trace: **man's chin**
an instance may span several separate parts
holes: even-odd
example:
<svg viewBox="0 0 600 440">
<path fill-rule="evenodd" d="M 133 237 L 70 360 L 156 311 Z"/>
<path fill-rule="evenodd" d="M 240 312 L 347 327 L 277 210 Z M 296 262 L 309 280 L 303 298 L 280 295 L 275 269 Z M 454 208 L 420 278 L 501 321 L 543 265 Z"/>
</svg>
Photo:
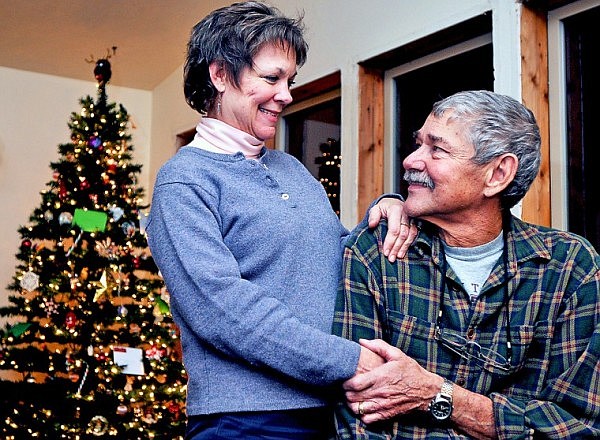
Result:
<svg viewBox="0 0 600 440">
<path fill-rule="evenodd" d="M 418 208 L 418 207 L 414 202 L 414 200 L 411 200 L 410 195 L 406 200 L 404 204 L 404 211 L 408 216 L 412 218 L 416 218 L 420 215 L 422 210 Z"/>
</svg>

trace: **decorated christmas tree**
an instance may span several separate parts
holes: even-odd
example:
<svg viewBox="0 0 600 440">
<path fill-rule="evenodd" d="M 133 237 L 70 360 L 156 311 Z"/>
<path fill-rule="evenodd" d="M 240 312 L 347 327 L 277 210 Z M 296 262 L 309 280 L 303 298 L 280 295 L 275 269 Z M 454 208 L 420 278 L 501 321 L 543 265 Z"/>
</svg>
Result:
<svg viewBox="0 0 600 440">
<path fill-rule="evenodd" d="M 41 193 L 41 202 L 19 232 L 22 241 L 16 255 L 19 262 L 11 285 L 8 305 L 0 308 L 0 315 L 6 323 L 0 334 L 0 439 L 58 438 L 73 439 L 100 438 L 135 439 L 183 439 L 186 376 L 180 358 L 178 334 L 169 313 L 168 294 L 147 247 L 142 189 L 138 187 L 136 179 L 142 167 L 133 163 L 129 116 L 124 107 L 107 101 L 106 86 L 112 73 L 108 58 L 96 61 L 94 72 L 98 85 L 97 100 L 89 96 L 80 99 L 81 111 L 70 116 L 71 141 L 58 146 L 60 158 L 51 164 L 52 178 Z"/>
<path fill-rule="evenodd" d="M 339 217 L 340 213 L 340 177 L 341 155 L 341 150 L 339 141 L 328 137 L 326 142 L 320 144 L 320 150 L 322 155 L 315 158 L 315 163 L 319 165 L 318 170 L 318 177 L 325 189 L 328 197 L 333 209 Z"/>
</svg>

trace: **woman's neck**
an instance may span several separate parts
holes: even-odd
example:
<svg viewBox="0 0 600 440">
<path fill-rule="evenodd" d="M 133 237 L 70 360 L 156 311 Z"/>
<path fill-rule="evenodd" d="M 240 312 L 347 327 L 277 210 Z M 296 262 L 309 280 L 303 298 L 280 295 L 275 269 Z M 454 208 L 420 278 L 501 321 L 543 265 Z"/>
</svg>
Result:
<svg viewBox="0 0 600 440">
<path fill-rule="evenodd" d="M 224 154 L 234 154 L 241 151 L 247 159 L 257 159 L 261 151 L 264 144 L 262 141 L 232 126 L 214 118 L 203 117 L 198 124 L 196 128 L 196 135 L 189 145 L 213 152 Z"/>
</svg>

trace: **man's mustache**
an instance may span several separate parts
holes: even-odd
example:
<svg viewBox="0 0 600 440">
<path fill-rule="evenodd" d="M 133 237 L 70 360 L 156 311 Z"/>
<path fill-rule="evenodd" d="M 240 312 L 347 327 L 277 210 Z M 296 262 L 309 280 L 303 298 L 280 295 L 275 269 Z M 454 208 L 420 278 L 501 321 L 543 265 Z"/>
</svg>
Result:
<svg viewBox="0 0 600 440">
<path fill-rule="evenodd" d="M 411 185 L 421 185 L 428 188 L 433 190 L 435 187 L 434 183 L 427 173 L 423 171 L 418 171 L 408 170 L 405 171 L 403 179 Z"/>
</svg>

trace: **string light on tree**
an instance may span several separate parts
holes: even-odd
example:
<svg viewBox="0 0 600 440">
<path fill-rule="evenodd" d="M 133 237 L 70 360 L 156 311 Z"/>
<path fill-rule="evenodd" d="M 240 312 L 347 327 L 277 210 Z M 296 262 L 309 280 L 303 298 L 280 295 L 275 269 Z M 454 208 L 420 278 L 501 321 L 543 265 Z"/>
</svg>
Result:
<svg viewBox="0 0 600 440">
<path fill-rule="evenodd" d="M 328 138 L 327 141 L 320 145 L 321 156 L 315 158 L 315 163 L 319 165 L 318 170 L 318 177 L 326 192 L 333 209 L 339 217 L 340 213 L 340 202 L 339 198 L 340 190 L 340 180 L 341 152 L 339 140 Z"/>
<path fill-rule="evenodd" d="M 106 57 L 95 61 L 94 76 L 97 82 L 97 99 L 87 96 L 79 100 L 81 109 L 71 114 L 69 121 L 70 141 L 58 146 L 60 159 L 51 163 L 51 177 L 41 194 L 41 202 L 29 217 L 29 224 L 20 228 L 21 243 L 17 251 L 18 264 L 10 288 L 9 305 L 0 309 L 0 316 L 11 318 L 5 328 L 0 330 L 0 369 L 7 370 L 17 381 L 0 381 L 0 438 L 47 438 L 48 433 L 64 439 L 102 438 L 171 439 L 183 438 L 186 376 L 179 354 L 177 333 L 169 312 L 168 293 L 149 252 L 144 232 L 145 210 L 143 190 L 136 185 L 141 166 L 133 163 L 129 116 L 124 107 L 107 101 L 106 86 L 112 75 L 109 59 L 115 54 L 116 46 Z"/>
</svg>

